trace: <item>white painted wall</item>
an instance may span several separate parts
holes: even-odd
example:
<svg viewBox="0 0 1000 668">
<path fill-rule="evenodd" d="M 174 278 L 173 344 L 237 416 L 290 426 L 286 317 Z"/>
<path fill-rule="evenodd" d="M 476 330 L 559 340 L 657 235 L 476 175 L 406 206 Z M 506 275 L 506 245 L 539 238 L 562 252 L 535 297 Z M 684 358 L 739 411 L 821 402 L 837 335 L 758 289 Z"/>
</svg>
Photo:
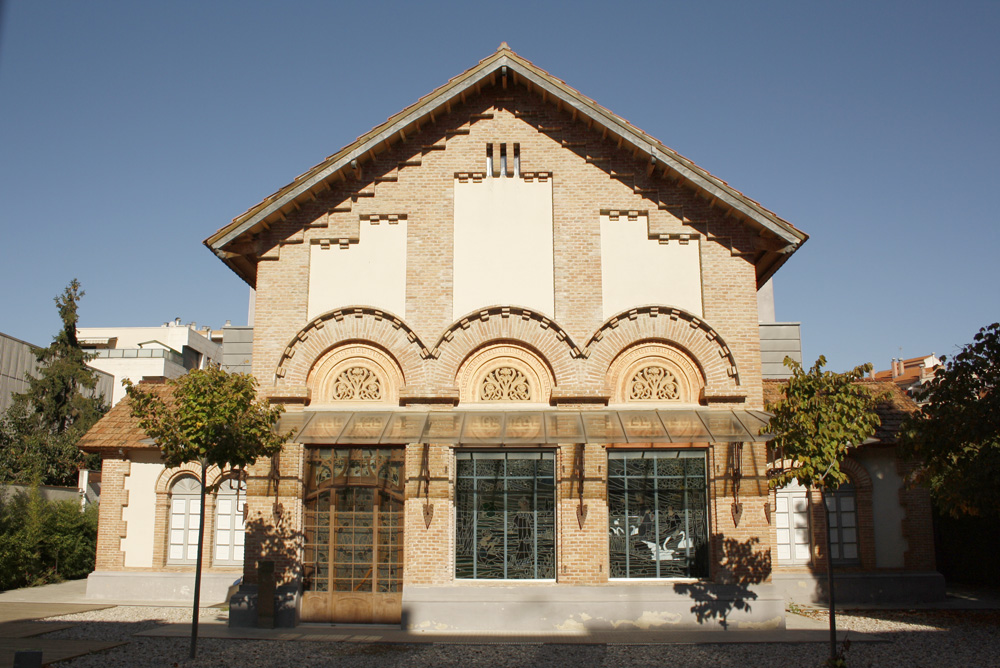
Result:
<svg viewBox="0 0 1000 668">
<path fill-rule="evenodd" d="M 876 568 L 903 568 L 907 542 L 903 535 L 902 524 L 906 510 L 900 505 L 899 492 L 904 482 L 896 471 L 894 454 L 891 450 L 873 449 L 863 450 L 856 456 L 868 472 L 873 484 L 872 496 L 875 542 Z"/>
<path fill-rule="evenodd" d="M 381 221 L 374 223 L 367 221 L 360 221 L 359 242 L 342 249 L 337 243 L 325 248 L 318 244 L 311 245 L 308 305 L 308 318 L 311 319 L 334 308 L 353 305 L 371 306 L 383 309 L 400 317 L 405 316 L 407 221 L 400 220 L 395 222 Z"/>
<path fill-rule="evenodd" d="M 137 451 L 131 454 L 130 474 L 125 478 L 124 487 L 128 494 L 128 505 L 122 509 L 123 518 L 126 523 L 126 536 L 121 541 L 121 549 L 125 552 L 124 563 L 125 567 L 151 567 L 153 563 L 153 552 L 156 496 L 155 485 L 157 479 L 164 469 L 158 452 Z"/>
<path fill-rule="evenodd" d="M 482 307 L 498 304 L 525 306 L 554 318 L 554 293 L 552 187 L 551 178 L 544 182 L 502 177 L 483 179 L 480 183 L 455 181 L 453 314 L 454 320 Z"/>
<path fill-rule="evenodd" d="M 678 307 L 698 316 L 702 316 L 701 278 L 699 240 L 691 240 L 686 244 L 673 240 L 666 244 L 648 238 L 648 222 L 646 216 L 640 215 L 632 222 L 623 215 L 613 222 L 608 215 L 601 215 L 601 244 L 603 313 L 605 319 L 630 308 L 648 304 L 660 304 Z"/>
<path fill-rule="evenodd" d="M 142 378 L 155 377 L 177 378 L 187 372 L 184 367 L 171 362 L 163 358 L 97 358 L 87 363 L 91 367 L 114 375 L 111 400 L 111 406 L 115 405 L 126 396 L 126 392 L 121 381 L 126 378 L 137 384 Z"/>
</svg>

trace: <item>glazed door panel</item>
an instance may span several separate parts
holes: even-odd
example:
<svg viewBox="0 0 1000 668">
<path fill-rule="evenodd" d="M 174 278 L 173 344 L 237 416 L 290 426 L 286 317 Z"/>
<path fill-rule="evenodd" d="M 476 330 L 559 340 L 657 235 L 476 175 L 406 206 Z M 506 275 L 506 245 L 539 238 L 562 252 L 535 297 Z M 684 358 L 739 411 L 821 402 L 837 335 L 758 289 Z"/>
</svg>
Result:
<svg viewBox="0 0 1000 668">
<path fill-rule="evenodd" d="M 347 450 L 317 449 L 310 453 L 310 474 L 307 486 L 305 522 L 306 547 L 304 556 L 305 588 L 302 610 L 302 622 L 371 623 L 399 623 L 401 615 L 401 584 L 403 544 L 402 451 L 385 449 L 355 449 Z"/>
</svg>

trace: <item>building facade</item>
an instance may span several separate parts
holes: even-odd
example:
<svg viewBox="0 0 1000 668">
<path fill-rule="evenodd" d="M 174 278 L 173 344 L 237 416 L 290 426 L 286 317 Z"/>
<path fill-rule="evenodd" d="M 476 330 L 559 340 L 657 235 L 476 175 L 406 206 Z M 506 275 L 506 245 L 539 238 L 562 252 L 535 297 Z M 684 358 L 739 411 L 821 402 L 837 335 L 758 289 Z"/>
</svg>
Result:
<svg viewBox="0 0 1000 668">
<path fill-rule="evenodd" d="M 88 327 L 76 329 L 81 346 L 94 357 L 88 362 L 90 366 L 114 377 L 114 385 L 110 400 L 112 407 L 125 397 L 124 378 L 136 383 L 145 378 L 177 378 L 192 369 L 204 368 L 210 364 L 219 364 L 223 361 L 222 344 L 213 340 L 210 328 L 197 329 L 196 323 L 184 324 L 178 318 L 157 327 Z"/>
<path fill-rule="evenodd" d="M 213 542 L 204 564 L 222 576 L 243 575 L 231 601 L 231 624 L 253 624 L 273 610 L 277 622 L 383 622 L 429 631 L 456 629 L 574 630 L 722 624 L 781 627 L 785 602 L 771 580 L 775 536 L 768 487 L 758 290 L 807 238 L 797 228 L 502 45 L 498 51 L 308 171 L 209 237 L 205 244 L 255 290 L 251 368 L 268 400 L 286 407 L 280 428 L 296 430 L 282 454 L 249 470 L 242 496 L 213 498 Z M 89 446 L 104 453 L 106 489 L 145 490 L 146 510 L 128 510 L 138 497 L 126 495 L 103 512 L 98 570 L 110 580 L 190 569 L 191 513 L 188 472 L 157 469 L 156 447 L 124 427 Z M 141 560 L 129 561 L 133 526 L 146 547 Z"/>
</svg>

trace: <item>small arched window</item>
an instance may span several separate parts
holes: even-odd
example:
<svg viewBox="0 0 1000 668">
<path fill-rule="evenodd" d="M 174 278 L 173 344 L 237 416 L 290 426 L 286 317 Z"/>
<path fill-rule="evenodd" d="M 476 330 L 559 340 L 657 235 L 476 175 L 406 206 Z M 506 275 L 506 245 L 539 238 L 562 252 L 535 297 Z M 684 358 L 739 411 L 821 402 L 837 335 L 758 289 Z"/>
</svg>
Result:
<svg viewBox="0 0 1000 668">
<path fill-rule="evenodd" d="M 170 491 L 170 504 L 169 535 L 167 564 L 195 564 L 197 559 L 198 532 L 200 527 L 200 483 L 194 476 L 183 476 L 174 482 Z"/>
<path fill-rule="evenodd" d="M 219 488 L 216 504 L 215 543 L 214 564 L 222 566 L 242 565 L 244 557 L 244 538 L 245 532 L 243 511 L 245 502 L 245 496 L 238 493 L 238 482 L 232 479 L 226 479 Z"/>
</svg>

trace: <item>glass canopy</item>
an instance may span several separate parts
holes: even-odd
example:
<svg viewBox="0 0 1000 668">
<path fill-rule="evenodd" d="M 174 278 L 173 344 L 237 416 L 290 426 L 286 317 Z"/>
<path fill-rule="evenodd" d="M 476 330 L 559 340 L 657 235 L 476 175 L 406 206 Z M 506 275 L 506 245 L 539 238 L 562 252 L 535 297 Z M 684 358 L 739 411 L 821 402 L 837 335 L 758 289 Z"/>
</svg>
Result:
<svg viewBox="0 0 1000 668">
<path fill-rule="evenodd" d="M 763 433 L 770 417 L 768 413 L 757 411 L 698 408 L 668 410 L 517 410 L 495 411 L 450 409 L 427 411 L 302 411 L 282 414 L 279 431 L 296 430 L 292 440 L 303 444 L 354 445 L 429 443 L 469 445 L 599 443 L 767 442 L 773 435 Z"/>
</svg>

